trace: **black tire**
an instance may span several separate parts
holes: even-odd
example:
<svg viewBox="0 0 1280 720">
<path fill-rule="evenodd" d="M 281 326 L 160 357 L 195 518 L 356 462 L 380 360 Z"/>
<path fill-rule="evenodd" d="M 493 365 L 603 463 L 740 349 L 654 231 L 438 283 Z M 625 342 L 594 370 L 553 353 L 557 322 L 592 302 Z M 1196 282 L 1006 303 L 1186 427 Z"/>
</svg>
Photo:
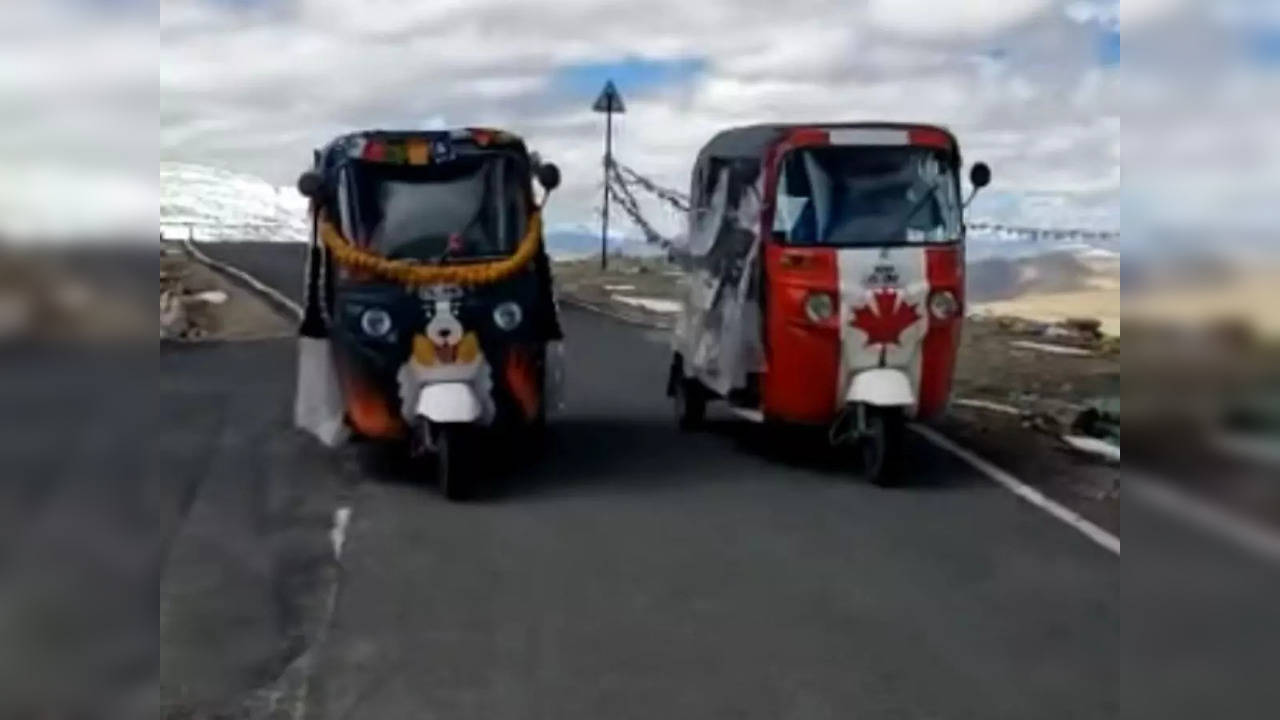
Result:
<svg viewBox="0 0 1280 720">
<path fill-rule="evenodd" d="M 675 412 L 679 428 L 686 431 L 693 430 L 701 426 L 705 420 L 707 400 L 705 392 L 700 384 L 693 380 L 681 378 L 675 383 L 674 392 L 674 398 Z"/>
<path fill-rule="evenodd" d="M 465 429 L 456 425 L 442 424 L 435 429 L 435 467 L 437 484 L 442 496 L 451 501 L 458 501 L 468 498 L 473 478 L 469 476 Z"/>
<path fill-rule="evenodd" d="M 867 408 L 867 434 L 857 440 L 862 473 L 873 484 L 882 487 L 898 487 L 905 481 L 905 445 L 906 421 L 901 411 L 894 409 Z"/>
</svg>

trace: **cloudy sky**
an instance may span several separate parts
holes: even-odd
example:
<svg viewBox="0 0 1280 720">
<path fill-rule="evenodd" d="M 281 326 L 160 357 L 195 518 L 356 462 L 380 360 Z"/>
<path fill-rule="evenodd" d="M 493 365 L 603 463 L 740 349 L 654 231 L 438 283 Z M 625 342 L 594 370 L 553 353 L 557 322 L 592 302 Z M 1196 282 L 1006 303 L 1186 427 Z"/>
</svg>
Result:
<svg viewBox="0 0 1280 720">
<path fill-rule="evenodd" d="M 160 18 L 160 158 L 199 163 L 260 175 L 275 184 L 290 185 L 316 146 L 344 131 L 367 127 L 418 128 L 442 125 L 496 125 L 514 130 L 563 168 L 566 180 L 550 214 L 553 222 L 593 222 L 598 203 L 603 118 L 588 109 L 606 78 L 616 79 L 629 109 L 617 127 L 617 154 L 623 162 L 669 186 L 685 187 L 693 156 L 717 128 L 763 121 L 886 119 L 940 122 L 958 132 L 969 160 L 986 159 L 996 170 L 997 184 L 982 206 L 988 214 L 1010 216 L 1069 208 L 1086 225 L 1114 225 L 1120 171 L 1118 114 L 1114 106 L 1121 49 L 1115 5 L 1109 1 L 1000 0 L 994 3 L 969 0 L 635 0 L 163 0 Z"/>
</svg>

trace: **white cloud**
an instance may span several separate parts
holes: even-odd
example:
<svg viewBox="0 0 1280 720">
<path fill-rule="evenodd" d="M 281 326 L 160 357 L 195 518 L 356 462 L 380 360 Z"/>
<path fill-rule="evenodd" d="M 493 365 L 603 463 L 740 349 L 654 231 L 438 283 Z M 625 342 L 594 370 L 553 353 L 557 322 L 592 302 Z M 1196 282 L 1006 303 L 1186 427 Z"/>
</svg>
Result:
<svg viewBox="0 0 1280 720">
<path fill-rule="evenodd" d="M 950 40 L 988 35 L 1003 31 L 1034 18 L 1049 6 L 1051 0 L 1007 0 L 993 1 L 959 0 L 870 0 L 868 17 L 874 26 L 909 36 L 933 40 Z"/>
<path fill-rule="evenodd" d="M 1171 17 L 1187 6 L 1186 0 L 1124 0 L 1120 5 L 1120 19 L 1124 27 L 1132 29 L 1138 26 Z"/>
<path fill-rule="evenodd" d="M 903 0 L 817 0 L 780 5 L 772 0 L 658 0 L 629 4 L 582 0 L 278 0 L 246 13 L 204 0 L 168 0 L 161 17 L 160 112 L 161 156 L 256 174 L 277 185 L 290 185 L 316 145 L 341 132 L 364 127 L 422 127 L 435 120 L 509 127 L 563 167 L 565 181 L 549 212 L 552 222 L 590 222 L 600 188 L 601 118 L 587 110 L 595 89 L 574 94 L 550 81 L 558 67 L 568 63 L 617 61 L 627 57 L 705 60 L 706 73 L 687 84 L 638 92 L 623 84 L 629 112 L 618 120 L 618 155 L 625 162 L 671 187 L 685 187 L 695 152 L 716 130 L 734 124 L 771 120 L 904 119 L 948 123 L 961 137 L 968 158 L 993 160 L 999 189 L 1017 192 L 1077 191 L 1118 175 L 1118 160 L 1111 151 L 1120 131 L 1097 118 L 1113 114 L 1113 73 L 1096 68 L 1093 33 L 1044 0 L 1008 0 L 998 3 Z M 1068 151 L 1046 140 L 1061 133 L 1075 145 Z"/>
<path fill-rule="evenodd" d="M 155 74 L 157 47 L 154 28 L 143 28 L 137 17 L 91 15 L 70 2 L 6 3 L 4 23 L 0 23 L 0 121 L 0 238 L 6 241 L 82 233 L 105 235 L 135 231 L 150 224 L 154 216 L 156 147 L 149 129 L 156 100 Z"/>
<path fill-rule="evenodd" d="M 1065 6 L 1064 11 L 1067 17 L 1080 24 L 1087 24 L 1091 23 L 1108 27 L 1116 26 L 1119 21 L 1120 4 L 1118 0 L 1074 0 Z"/>
</svg>

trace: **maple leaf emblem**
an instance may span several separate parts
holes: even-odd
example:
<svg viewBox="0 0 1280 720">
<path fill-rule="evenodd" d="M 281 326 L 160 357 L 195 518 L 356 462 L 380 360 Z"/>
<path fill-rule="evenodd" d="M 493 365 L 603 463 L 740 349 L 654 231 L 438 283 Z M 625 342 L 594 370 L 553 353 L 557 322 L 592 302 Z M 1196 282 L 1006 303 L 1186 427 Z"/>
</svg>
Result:
<svg viewBox="0 0 1280 720">
<path fill-rule="evenodd" d="M 851 325 L 864 331 L 867 335 L 866 345 L 881 344 L 900 344 L 900 334 L 921 318 L 915 306 L 901 301 L 897 290 L 885 288 L 873 291 L 871 303 L 855 308 Z"/>
</svg>

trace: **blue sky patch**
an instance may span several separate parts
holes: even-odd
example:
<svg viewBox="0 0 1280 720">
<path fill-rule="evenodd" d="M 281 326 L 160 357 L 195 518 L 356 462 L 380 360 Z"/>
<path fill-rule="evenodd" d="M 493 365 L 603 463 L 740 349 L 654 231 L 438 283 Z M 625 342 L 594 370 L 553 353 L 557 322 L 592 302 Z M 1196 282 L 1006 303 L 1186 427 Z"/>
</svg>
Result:
<svg viewBox="0 0 1280 720">
<path fill-rule="evenodd" d="M 1249 40 L 1248 46 L 1250 59 L 1257 65 L 1270 68 L 1280 68 L 1280 28 L 1263 28 L 1254 32 Z"/>
<path fill-rule="evenodd" d="M 1114 67 L 1119 65 L 1121 61 L 1121 33 L 1117 30 L 1105 30 L 1099 35 L 1097 51 L 1099 63 L 1106 67 Z"/>
<path fill-rule="evenodd" d="M 562 66 L 555 70 L 552 77 L 553 85 L 570 94 L 595 97 L 609 79 L 614 80 L 625 100 L 629 93 L 634 94 L 690 82 L 705 71 L 708 62 L 702 58 L 685 58 L 656 60 L 636 57 L 628 57 L 618 61 L 581 63 Z"/>
</svg>

